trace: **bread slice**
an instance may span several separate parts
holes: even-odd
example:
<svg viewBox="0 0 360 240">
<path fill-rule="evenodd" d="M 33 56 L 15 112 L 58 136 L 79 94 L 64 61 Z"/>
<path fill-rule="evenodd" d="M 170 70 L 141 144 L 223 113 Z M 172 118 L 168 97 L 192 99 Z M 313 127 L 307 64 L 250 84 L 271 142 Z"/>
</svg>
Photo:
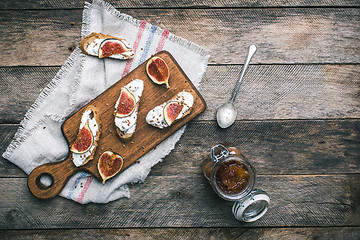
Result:
<svg viewBox="0 0 360 240">
<path fill-rule="evenodd" d="M 106 35 L 100 33 L 96 33 L 94 32 L 89 35 L 85 37 L 80 41 L 79 46 L 83 53 L 89 55 L 96 56 L 98 56 L 92 53 L 87 51 L 88 46 L 92 43 L 95 42 L 96 39 L 100 39 L 103 40 L 107 38 Z M 112 39 L 112 36 L 108 36 L 111 37 Z"/>
<path fill-rule="evenodd" d="M 124 39 L 116 37 L 109 35 L 105 35 L 101 33 L 96 33 L 94 32 L 89 35 L 85 37 L 80 41 L 79 46 L 83 53 L 88 55 L 95 56 L 101 58 L 103 58 L 98 55 L 100 44 L 105 40 L 118 40 L 124 45 L 127 50 L 126 52 L 120 54 L 108 56 L 111 58 L 124 59 L 130 59 L 134 57 L 134 53 L 133 50 L 128 42 Z"/>
<path fill-rule="evenodd" d="M 72 160 L 77 167 L 84 165 L 93 159 L 100 138 L 101 130 L 101 122 L 99 113 L 96 107 L 92 105 L 88 105 L 83 111 L 83 114 L 81 120 L 81 122 L 79 128 L 79 132 L 82 128 L 86 121 L 93 135 L 93 141 L 92 145 L 89 150 L 83 153 L 72 153 Z"/>
<path fill-rule="evenodd" d="M 172 102 L 176 102 L 180 103 L 185 106 L 184 107 L 181 113 L 181 117 L 177 119 L 173 122 L 170 124 L 172 124 L 177 121 L 178 121 L 186 116 L 191 113 L 191 110 L 196 100 L 196 95 L 194 90 L 190 89 L 191 90 L 185 90 L 181 92 L 180 91 L 177 95 L 165 102 L 149 111 L 146 117 L 146 122 L 151 125 L 155 127 L 157 127 L 161 129 L 168 127 L 169 127 L 169 125 L 166 121 L 164 115 L 164 108 L 168 103 Z"/>
<path fill-rule="evenodd" d="M 116 128 L 116 131 L 121 141 L 125 143 L 130 141 L 134 133 L 135 132 L 131 133 L 127 133 L 123 131 L 122 131 L 118 128 Z M 137 110 L 139 106 L 139 101 L 136 105 Z"/>
<path fill-rule="evenodd" d="M 134 79 L 129 83 L 121 89 L 120 95 L 115 105 L 114 118 L 115 116 L 114 122 L 115 120 L 116 130 L 119 137 L 122 142 L 129 142 L 133 135 L 136 129 L 138 109 L 139 109 L 140 100 L 144 88 L 144 84 L 142 80 L 138 79 Z M 130 115 L 124 116 L 120 116 L 120 118 L 117 114 L 117 109 L 120 103 L 121 93 L 126 90 L 128 94 L 132 95 L 136 102 L 135 104 L 136 104 L 133 110 Z"/>
<path fill-rule="evenodd" d="M 122 131 L 117 128 L 116 131 L 121 141 L 125 143 L 130 141 L 134 133 L 129 134 Z"/>
</svg>

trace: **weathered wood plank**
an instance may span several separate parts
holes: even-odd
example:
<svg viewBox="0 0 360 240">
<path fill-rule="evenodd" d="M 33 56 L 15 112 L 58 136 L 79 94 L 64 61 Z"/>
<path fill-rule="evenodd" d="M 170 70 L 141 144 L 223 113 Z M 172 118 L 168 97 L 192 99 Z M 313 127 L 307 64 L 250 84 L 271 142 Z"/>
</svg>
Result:
<svg viewBox="0 0 360 240">
<path fill-rule="evenodd" d="M 238 111 L 237 120 L 252 119 L 298 119 L 359 117 L 360 110 L 359 93 L 360 88 L 359 69 L 359 65 L 251 65 L 249 68 L 235 101 Z M 208 67 L 206 77 L 200 85 L 200 92 L 203 94 L 208 106 L 207 111 L 199 119 L 206 120 L 214 119 L 216 112 L 220 105 L 226 102 L 230 99 L 233 87 L 240 74 L 242 66 L 216 66 Z"/>
<path fill-rule="evenodd" d="M 160 163 L 152 169 L 152 174 L 160 176 L 165 175 L 180 175 L 184 173 L 193 174 L 201 174 L 200 162 L 208 156 L 210 147 L 222 142 L 229 141 L 239 148 L 252 162 L 259 174 L 295 174 L 360 173 L 360 120 L 317 120 L 303 121 L 237 121 L 231 128 L 224 130 L 220 129 L 214 121 L 208 122 L 193 122 L 189 124 L 184 134 L 172 152 Z M 15 166 L 4 159 L 0 158 L 0 177 L 22 177 L 26 175 Z M 5 150 L 17 128 L 17 125 L 0 125 L 1 153 Z M 125 150 L 120 149 L 119 154 Z"/>
<path fill-rule="evenodd" d="M 329 8 L 260 8 L 246 9 L 240 8 L 236 9 L 126 9 L 122 11 L 138 19 L 142 19 L 166 29 L 177 35 L 192 41 L 211 50 L 212 56 L 209 63 L 242 63 L 246 53 L 247 46 L 255 40 L 260 50 L 253 59 L 253 63 L 349 63 L 359 63 L 360 13 L 358 8 L 345 8 L 341 9 Z M 0 52 L 3 57 L 0 62 L 0 66 L 33 65 L 61 65 L 69 55 L 71 48 L 79 43 L 80 38 L 81 20 L 82 10 L 37 11 L 3 11 L 0 15 Z"/>
<path fill-rule="evenodd" d="M 356 120 L 333 121 L 313 120 L 303 121 L 238 121 L 231 127 L 227 129 L 220 129 L 215 122 L 193 122 L 189 124 L 184 134 L 176 147 L 169 156 L 165 158 L 164 163 L 159 164 L 153 168 L 153 174 L 160 175 L 168 174 L 173 175 L 179 174 L 183 171 L 187 172 L 200 173 L 200 162 L 209 155 L 210 147 L 222 142 L 231 142 L 243 152 L 253 163 L 259 174 L 295 174 L 360 173 L 360 122 Z"/>
<path fill-rule="evenodd" d="M 1 155 L 6 149 L 12 140 L 19 126 L 20 125 L 7 125 L 1 124 L 0 127 L 0 151 Z M 0 156 L 0 177 L 23 177 L 27 176 L 21 169 L 7 160 L 2 158 L 2 156 Z"/>
<path fill-rule="evenodd" d="M 224 201 L 213 192 L 210 186 L 200 174 L 185 174 L 175 176 L 149 176 L 144 183 L 131 185 L 131 199 L 122 199 L 106 204 L 93 204 L 83 205 L 58 197 L 48 201 L 41 201 L 33 197 L 27 189 L 26 184 L 26 178 L 0 178 L 1 189 L 0 200 L 2 204 L 0 211 L 0 229 L 85 228 L 116 228 L 159 227 L 247 227 L 259 226 L 263 227 L 308 226 L 332 226 L 336 227 L 345 226 L 360 226 L 360 187 L 360 174 L 340 175 L 274 175 L 270 176 L 258 175 L 257 188 L 265 189 L 270 195 L 272 201 L 266 215 L 256 222 L 244 224 L 236 220 L 231 213 L 231 202 Z"/>
<path fill-rule="evenodd" d="M 153 0 L 145 0 L 140 2 L 135 0 L 128 1 L 112 0 L 111 3 L 115 8 L 190 8 L 235 7 L 312 7 L 327 6 L 325 7 L 337 6 L 356 7 L 360 4 L 354 0 L 347 0 L 325 1 L 317 0 L 305 1 L 301 0 L 293 1 L 288 1 L 284 0 L 278 1 L 266 1 L 262 0 L 252 1 L 237 0 L 225 1 L 217 0 L 213 1 L 199 0 L 179 0 L 175 1 Z M 16 0 L 14 1 L 4 1 L 0 3 L 0 9 L 63 9 L 82 8 L 85 1 L 66 1 L 46 0 L 37 1 L 29 0 L 31 1 Z"/>
<path fill-rule="evenodd" d="M 235 103 L 238 109 L 237 120 L 262 119 L 303 119 L 326 118 L 360 118 L 360 103 L 359 99 L 360 85 L 360 70 L 359 65 L 251 65 L 244 79 Z M 0 123 L 17 123 L 21 121 L 25 113 L 38 96 L 40 92 L 55 75 L 59 67 L 8 67 L 0 69 L 0 78 L 2 82 L 0 90 L 3 94 L 0 100 Z M 210 65 L 199 89 L 207 103 L 207 110 L 196 119 L 201 120 L 215 120 L 216 109 L 222 104 L 230 99 L 232 90 L 241 71 L 242 65 L 226 65 L 216 66 Z"/>
<path fill-rule="evenodd" d="M 29 108 L 40 94 L 42 91 L 55 75 L 60 68 L 58 67 L 35 67 L 31 68 L 25 67 L 12 67 L 10 68 L 0 68 L 0 78 L 1 80 L 0 91 L 3 95 L 0 99 L 0 109 L 1 123 L 13 123 L 14 121 L 18 122 L 22 120 L 24 115 Z"/>
<path fill-rule="evenodd" d="M 21 240 L 44 239 L 79 239 L 98 240 L 96 239 L 109 240 L 134 239 L 143 240 L 158 239 L 156 240 L 171 239 L 180 239 L 184 240 L 201 239 L 221 239 L 225 240 L 238 239 L 300 239 L 317 239 L 322 240 L 335 239 L 358 240 L 360 237 L 360 227 L 337 227 L 333 228 L 323 227 L 310 227 L 308 228 L 225 228 L 172 228 L 160 229 L 156 228 L 128 229 L 86 229 L 54 230 L 18 230 L 0 231 L 0 235 L 5 239 Z"/>
</svg>

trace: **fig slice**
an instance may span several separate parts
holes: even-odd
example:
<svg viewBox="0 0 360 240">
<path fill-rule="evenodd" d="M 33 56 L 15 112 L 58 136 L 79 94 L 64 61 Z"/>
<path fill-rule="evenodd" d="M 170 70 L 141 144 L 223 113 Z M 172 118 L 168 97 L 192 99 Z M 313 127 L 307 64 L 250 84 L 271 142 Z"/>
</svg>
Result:
<svg viewBox="0 0 360 240">
<path fill-rule="evenodd" d="M 163 111 L 164 111 L 164 116 L 166 123 L 170 126 L 175 120 L 178 116 L 182 110 L 184 106 L 178 102 L 174 101 L 170 101 L 170 102 L 166 104 Z"/>
<path fill-rule="evenodd" d="M 70 149 L 71 152 L 76 153 L 83 153 L 88 151 L 92 145 L 94 140 L 93 137 L 93 135 L 88 125 L 88 120 L 79 132 L 75 140 Z"/>
<path fill-rule="evenodd" d="M 109 151 L 105 151 L 100 157 L 98 161 L 98 170 L 103 180 L 102 184 L 104 184 L 106 180 L 115 176 L 121 169 L 123 165 L 123 159 L 119 154 Z"/>
<path fill-rule="evenodd" d="M 98 57 L 101 58 L 108 57 L 113 55 L 120 54 L 124 53 L 128 51 L 128 49 L 124 43 L 121 40 L 113 38 L 109 38 L 104 40 L 103 40 L 100 45 L 98 53 Z"/>
<path fill-rule="evenodd" d="M 151 80 L 155 83 L 159 85 L 165 84 L 168 89 L 170 87 L 168 82 L 170 74 L 168 66 L 164 60 L 162 58 L 158 57 L 154 57 L 147 61 L 146 70 L 147 74 Z"/>
<path fill-rule="evenodd" d="M 135 97 L 130 91 L 125 88 L 122 88 L 121 91 L 117 104 L 117 107 L 115 112 L 115 116 L 118 117 L 125 117 L 130 115 L 134 110 L 136 105 L 136 101 Z"/>
</svg>

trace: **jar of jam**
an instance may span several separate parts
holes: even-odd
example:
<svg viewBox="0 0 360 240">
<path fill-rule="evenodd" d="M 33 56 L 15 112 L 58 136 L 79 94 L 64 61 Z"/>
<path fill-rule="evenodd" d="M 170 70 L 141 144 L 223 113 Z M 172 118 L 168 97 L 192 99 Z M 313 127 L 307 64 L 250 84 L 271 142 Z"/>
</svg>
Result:
<svg viewBox="0 0 360 240">
<path fill-rule="evenodd" d="M 256 170 L 242 153 L 236 148 L 227 143 L 226 145 L 218 144 L 210 149 L 210 157 L 204 160 L 202 164 L 203 173 L 205 177 L 210 183 L 216 194 L 222 198 L 229 201 L 235 201 L 232 210 L 235 217 L 239 220 L 246 222 L 251 222 L 256 220 L 263 216 L 267 210 L 270 202 L 270 199 L 266 192 L 262 190 L 254 189 L 256 174 Z"/>
</svg>

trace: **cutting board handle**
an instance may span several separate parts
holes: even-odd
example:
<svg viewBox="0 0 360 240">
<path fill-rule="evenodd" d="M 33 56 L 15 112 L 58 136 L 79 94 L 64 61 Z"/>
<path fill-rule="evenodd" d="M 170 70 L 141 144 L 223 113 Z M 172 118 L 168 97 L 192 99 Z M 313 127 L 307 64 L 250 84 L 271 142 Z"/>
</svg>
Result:
<svg viewBox="0 0 360 240">
<path fill-rule="evenodd" d="M 36 197 L 40 199 L 49 199 L 54 197 L 62 190 L 70 176 L 71 176 L 79 170 L 72 162 L 69 155 L 66 159 L 60 162 L 44 164 L 36 168 L 32 171 L 28 177 L 28 187 L 32 194 Z M 47 176 L 52 180 L 50 186 L 45 186 L 39 179 L 44 176 Z"/>
</svg>

